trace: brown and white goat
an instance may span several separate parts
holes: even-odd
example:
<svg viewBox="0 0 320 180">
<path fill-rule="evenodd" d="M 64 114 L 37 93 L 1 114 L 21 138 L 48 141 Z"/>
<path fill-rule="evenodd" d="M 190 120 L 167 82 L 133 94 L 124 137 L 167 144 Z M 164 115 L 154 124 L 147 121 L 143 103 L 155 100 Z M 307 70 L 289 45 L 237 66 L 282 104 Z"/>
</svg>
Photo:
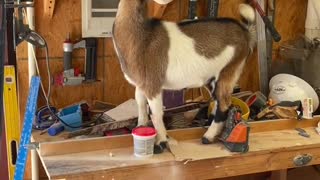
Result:
<svg viewBox="0 0 320 180">
<path fill-rule="evenodd" d="M 240 14 L 248 23 L 249 27 L 233 19 L 225 18 L 207 19 L 176 23 L 147 18 L 147 0 L 120 0 L 118 10 L 113 28 L 113 42 L 125 77 L 130 83 L 136 87 L 135 96 L 139 110 L 138 126 L 147 124 L 148 119 L 147 112 L 147 103 L 149 104 L 152 114 L 152 122 L 157 131 L 157 140 L 155 146 L 155 152 L 162 152 L 167 140 L 166 131 L 163 121 L 163 112 L 162 89 L 176 90 L 199 87 L 206 85 L 211 86 L 212 92 L 212 97 L 216 99 L 217 108 L 212 111 L 210 119 L 214 119 L 202 139 L 202 143 L 206 144 L 211 143 L 220 132 L 226 119 L 228 109 L 231 104 L 231 94 L 235 85 L 238 80 L 247 59 L 255 45 L 255 32 L 252 24 L 255 18 L 255 12 L 251 6 L 243 4 L 239 6 Z M 155 0 L 156 2 L 164 4 L 173 0 Z"/>
</svg>

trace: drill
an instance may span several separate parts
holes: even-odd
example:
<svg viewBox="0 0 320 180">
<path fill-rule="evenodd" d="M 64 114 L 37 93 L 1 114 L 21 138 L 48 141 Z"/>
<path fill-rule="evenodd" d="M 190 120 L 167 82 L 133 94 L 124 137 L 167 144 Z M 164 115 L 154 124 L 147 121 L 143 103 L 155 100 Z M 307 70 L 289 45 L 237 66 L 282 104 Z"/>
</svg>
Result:
<svg viewBox="0 0 320 180">
<path fill-rule="evenodd" d="M 249 136 L 250 128 L 249 124 L 242 119 L 241 115 L 241 111 L 240 107 L 236 106 L 231 106 L 231 107 L 228 113 L 228 117 L 225 124 L 225 127 L 221 135 L 220 139 L 224 145 L 229 151 L 234 152 L 239 152 L 244 153 L 248 151 L 249 149 Z"/>
</svg>

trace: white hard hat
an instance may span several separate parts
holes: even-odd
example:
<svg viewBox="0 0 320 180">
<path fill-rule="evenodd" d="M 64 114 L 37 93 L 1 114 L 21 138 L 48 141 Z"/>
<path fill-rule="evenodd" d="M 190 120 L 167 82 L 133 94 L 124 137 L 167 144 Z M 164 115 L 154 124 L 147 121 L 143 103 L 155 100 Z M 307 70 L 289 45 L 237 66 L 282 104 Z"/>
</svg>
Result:
<svg viewBox="0 0 320 180">
<path fill-rule="evenodd" d="M 279 74 L 275 76 L 270 80 L 269 85 L 270 90 L 269 97 L 274 101 L 272 102 L 278 103 L 282 101 L 295 101 L 299 100 L 302 101 L 307 98 L 312 98 L 313 100 L 313 112 L 316 111 L 319 105 L 319 98 L 317 94 L 313 88 L 307 82 L 300 78 L 293 75 L 287 74 Z"/>
</svg>

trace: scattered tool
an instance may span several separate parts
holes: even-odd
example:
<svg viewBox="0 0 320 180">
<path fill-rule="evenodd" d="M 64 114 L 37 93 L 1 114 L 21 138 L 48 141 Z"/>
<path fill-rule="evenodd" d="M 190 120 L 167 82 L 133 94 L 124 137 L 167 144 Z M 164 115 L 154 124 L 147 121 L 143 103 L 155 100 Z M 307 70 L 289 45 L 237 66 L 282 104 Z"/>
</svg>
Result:
<svg viewBox="0 0 320 180">
<path fill-rule="evenodd" d="M 241 111 L 240 107 L 236 106 L 231 106 L 230 110 L 229 108 L 228 118 L 227 118 L 224 131 L 223 131 L 220 139 L 228 150 L 232 152 L 237 152 L 244 153 L 248 151 L 249 149 L 249 136 L 250 128 L 249 124 L 244 121 L 241 117 Z"/>
<path fill-rule="evenodd" d="M 16 81 L 15 70 L 14 66 L 5 66 L 4 69 L 4 94 L 3 92 L 4 100 L 4 114 L 6 134 L 6 144 L 8 159 L 9 175 L 9 179 L 13 179 L 15 169 L 17 154 L 18 147 L 20 135 L 20 120 L 18 102 L 16 86 Z"/>
<path fill-rule="evenodd" d="M 310 136 L 304 129 L 300 128 L 296 128 L 296 129 L 299 133 L 298 132 L 299 135 L 304 137 L 309 138 Z"/>
<path fill-rule="evenodd" d="M 20 142 L 17 159 L 16 163 L 16 167 L 14 176 L 14 180 L 23 180 L 24 175 L 25 173 L 25 169 L 28 153 L 28 147 L 30 143 L 32 128 L 32 122 L 35 116 L 37 104 L 39 88 L 40 86 L 40 78 L 36 76 L 33 76 L 31 80 L 28 98 L 24 117 L 24 122 L 20 140 Z"/>
<path fill-rule="evenodd" d="M 64 56 L 63 54 L 64 64 L 64 69 L 63 73 L 62 73 L 55 78 L 55 82 L 58 86 L 59 85 L 69 86 L 82 84 L 84 82 L 91 82 L 96 81 L 96 77 L 97 55 L 97 39 L 95 38 L 86 38 L 74 44 L 72 42 L 69 35 L 63 43 L 63 48 Z M 73 68 L 72 65 L 72 54 L 75 49 L 81 49 L 79 48 L 84 48 L 86 52 L 85 51 L 86 56 L 85 61 L 85 68 L 84 76 L 81 74 L 79 68 Z"/>
<path fill-rule="evenodd" d="M 287 101 L 282 101 L 282 102 L 275 104 L 271 106 L 267 107 L 257 114 L 257 119 L 295 119 L 300 120 L 302 117 L 302 108 L 301 101 L 293 101 L 295 102 Z"/>
<path fill-rule="evenodd" d="M 56 123 L 50 126 L 48 130 L 48 134 L 51 136 L 53 136 L 57 135 L 65 129 L 62 123 L 58 122 L 59 123 Z"/>
<path fill-rule="evenodd" d="M 51 117 L 51 112 L 56 113 L 57 113 L 57 109 L 55 107 L 51 106 L 50 107 L 51 111 L 50 112 L 48 106 L 44 106 L 40 108 L 39 108 L 37 112 L 36 113 L 36 117 L 33 122 L 33 129 L 42 130 L 49 128 L 51 125 L 55 123 L 55 119 Z"/>
</svg>

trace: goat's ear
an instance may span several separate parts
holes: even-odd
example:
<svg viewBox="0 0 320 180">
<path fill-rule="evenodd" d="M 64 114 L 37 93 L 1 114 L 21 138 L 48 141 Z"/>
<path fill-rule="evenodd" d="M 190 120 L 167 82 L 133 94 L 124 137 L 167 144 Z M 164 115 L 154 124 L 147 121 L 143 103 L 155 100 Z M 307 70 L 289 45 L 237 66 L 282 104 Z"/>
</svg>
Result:
<svg viewBox="0 0 320 180">
<path fill-rule="evenodd" d="M 164 4 L 168 4 L 174 0 L 154 0 L 156 3 L 166 5 Z"/>
</svg>

